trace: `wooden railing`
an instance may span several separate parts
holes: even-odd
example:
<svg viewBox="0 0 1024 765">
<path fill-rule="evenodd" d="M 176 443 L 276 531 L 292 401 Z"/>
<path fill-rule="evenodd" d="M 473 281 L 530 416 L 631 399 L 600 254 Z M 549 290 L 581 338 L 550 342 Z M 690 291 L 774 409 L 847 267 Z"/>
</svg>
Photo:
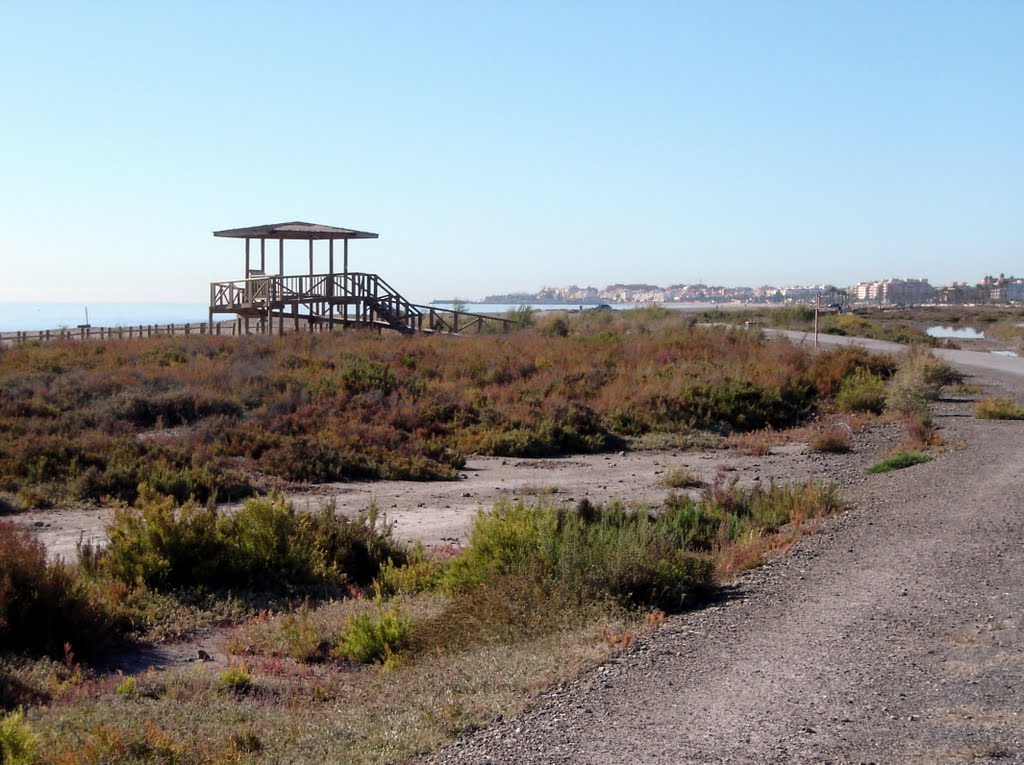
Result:
<svg viewBox="0 0 1024 765">
<path fill-rule="evenodd" d="M 480 333 L 492 331 L 507 333 L 514 327 L 515 321 L 487 314 L 480 314 L 447 309 L 439 309 L 433 306 L 415 306 L 422 311 L 426 320 L 426 327 L 420 326 L 419 329 L 449 334 L 459 334 Z"/>
<path fill-rule="evenodd" d="M 351 321 L 358 323 L 384 325 L 401 332 L 440 332 L 450 334 L 492 331 L 508 332 L 515 322 L 499 317 L 413 304 L 376 273 L 347 272 L 338 274 L 256 276 L 247 279 L 211 283 L 211 312 L 218 313 L 266 312 L 267 319 L 276 311 L 279 318 L 297 318 L 294 313 L 290 316 L 283 314 L 286 306 L 298 307 L 307 306 L 306 313 L 297 317 L 312 323 Z M 355 309 L 354 317 L 349 312 L 349 306 Z M 334 313 L 334 308 L 342 308 L 338 315 Z"/>
<path fill-rule="evenodd" d="M 248 333 L 244 325 L 232 320 L 212 323 L 204 322 L 165 324 L 146 324 L 112 327 L 81 326 L 73 328 L 64 328 L 43 330 L 0 332 L 0 348 L 31 343 L 66 341 L 108 340 L 174 336 L 203 335 L 207 334 L 231 336 Z"/>
</svg>

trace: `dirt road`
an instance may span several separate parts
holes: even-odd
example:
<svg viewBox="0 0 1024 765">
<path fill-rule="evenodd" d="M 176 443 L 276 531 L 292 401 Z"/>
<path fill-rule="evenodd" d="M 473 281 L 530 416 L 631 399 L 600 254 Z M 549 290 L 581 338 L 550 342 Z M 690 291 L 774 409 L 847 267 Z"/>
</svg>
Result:
<svg viewBox="0 0 1024 765">
<path fill-rule="evenodd" d="M 967 402 L 943 402 L 936 409 L 949 449 L 930 463 L 861 482 L 845 492 L 855 509 L 800 545 L 792 555 L 758 571 L 737 585 L 719 606 L 669 619 L 662 629 L 614 662 L 547 696 L 540 708 L 522 718 L 498 722 L 430 759 L 434 763 L 820 763 L 921 763 L 1024 762 L 1024 422 L 977 421 Z M 1024 401 L 1022 377 L 986 372 L 984 379 L 995 392 L 1012 391 Z"/>
</svg>

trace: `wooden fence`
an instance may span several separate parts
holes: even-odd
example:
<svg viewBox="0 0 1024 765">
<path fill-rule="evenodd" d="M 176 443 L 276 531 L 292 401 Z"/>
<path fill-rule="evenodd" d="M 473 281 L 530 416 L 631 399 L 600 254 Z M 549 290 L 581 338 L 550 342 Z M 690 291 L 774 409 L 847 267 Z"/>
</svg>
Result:
<svg viewBox="0 0 1024 765">
<path fill-rule="evenodd" d="M 0 332 L 0 347 L 7 347 L 36 342 L 106 340 L 213 334 L 217 335 L 234 336 L 254 333 L 255 321 L 249 327 L 244 319 L 215 322 L 211 325 L 207 322 L 202 322 L 167 324 L 146 324 L 112 327 L 84 326 L 47 330 Z"/>
<path fill-rule="evenodd" d="M 0 348 L 32 343 L 63 341 L 109 340 L 198 335 L 238 336 L 261 333 L 260 318 L 239 318 L 225 321 L 164 324 L 146 324 L 112 327 L 83 326 L 45 330 L 0 332 Z M 413 329 L 422 332 L 433 332 L 456 335 L 483 332 L 488 328 L 507 333 L 515 323 L 502 317 L 439 309 L 429 306 L 414 306 L 422 312 L 414 315 Z M 323 332 L 331 331 L 330 324 L 298 322 L 294 328 L 287 322 L 284 326 L 284 331 Z"/>
</svg>

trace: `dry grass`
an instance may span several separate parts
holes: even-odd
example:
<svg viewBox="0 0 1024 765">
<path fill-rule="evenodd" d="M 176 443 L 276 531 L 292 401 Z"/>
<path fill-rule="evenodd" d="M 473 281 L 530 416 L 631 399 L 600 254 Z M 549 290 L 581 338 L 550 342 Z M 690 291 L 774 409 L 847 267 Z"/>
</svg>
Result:
<svg viewBox="0 0 1024 765">
<path fill-rule="evenodd" d="M 669 468 L 657 483 L 664 488 L 681 489 L 696 488 L 702 486 L 703 482 L 699 474 L 690 470 L 683 466 Z"/>
<path fill-rule="evenodd" d="M 821 453 L 845 453 L 851 451 L 853 430 L 846 422 L 827 424 L 820 424 L 813 428 L 808 436 L 808 445 L 811 451 Z"/>
<path fill-rule="evenodd" d="M 979 400 L 975 403 L 975 416 L 980 419 L 1024 420 L 1024 408 L 1008 397 L 986 397 Z"/>
<path fill-rule="evenodd" d="M 772 447 L 778 443 L 779 438 L 770 428 L 746 433 L 738 433 L 730 435 L 726 440 L 727 446 L 741 455 L 750 456 L 766 456 L 770 454 Z"/>
</svg>

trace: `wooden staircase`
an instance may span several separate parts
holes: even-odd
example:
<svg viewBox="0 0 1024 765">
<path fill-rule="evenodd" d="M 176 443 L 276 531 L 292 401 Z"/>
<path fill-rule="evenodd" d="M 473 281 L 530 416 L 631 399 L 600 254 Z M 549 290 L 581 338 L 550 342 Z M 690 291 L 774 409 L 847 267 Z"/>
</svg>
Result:
<svg viewBox="0 0 1024 765">
<path fill-rule="evenodd" d="M 418 333 L 464 334 L 473 331 L 508 331 L 513 322 L 503 318 L 413 304 L 377 274 L 353 272 L 330 274 L 255 276 L 244 280 L 211 283 L 210 322 L 217 313 L 230 313 L 248 321 L 257 319 L 262 331 L 284 333 L 287 325 L 296 330 L 332 329 L 337 326 L 365 326 L 391 330 L 407 335 Z"/>
</svg>

